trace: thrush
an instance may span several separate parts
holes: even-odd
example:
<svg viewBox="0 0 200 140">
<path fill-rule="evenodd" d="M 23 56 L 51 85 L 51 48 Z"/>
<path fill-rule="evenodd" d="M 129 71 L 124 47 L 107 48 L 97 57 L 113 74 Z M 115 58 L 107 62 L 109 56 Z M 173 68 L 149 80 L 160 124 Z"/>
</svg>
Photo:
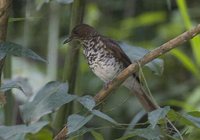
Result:
<svg viewBox="0 0 200 140">
<path fill-rule="evenodd" d="M 131 64 L 132 64 L 129 58 L 121 48 L 117 42 L 109 38 L 102 35 L 96 30 L 92 27 L 86 24 L 82 24 L 75 26 L 72 30 L 69 37 L 64 41 L 64 43 L 68 43 L 72 40 L 77 40 L 82 44 L 83 48 L 83 54 L 84 54 L 86 58 L 90 68 L 94 73 L 94 74 L 106 83 L 109 83 L 109 81 L 113 80 L 117 75 Z M 123 84 L 126 87 L 133 93 L 134 93 L 139 100 L 141 104 L 142 104 L 146 111 L 151 111 L 157 109 L 158 107 L 146 93 L 140 82 L 140 80 L 137 73 L 134 73 L 134 74 L 125 80 Z"/>
</svg>

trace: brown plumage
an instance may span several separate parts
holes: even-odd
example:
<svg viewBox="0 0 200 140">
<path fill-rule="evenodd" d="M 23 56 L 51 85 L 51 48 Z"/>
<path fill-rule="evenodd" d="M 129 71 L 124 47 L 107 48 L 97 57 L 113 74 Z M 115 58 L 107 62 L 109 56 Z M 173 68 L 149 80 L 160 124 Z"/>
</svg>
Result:
<svg viewBox="0 0 200 140">
<path fill-rule="evenodd" d="M 131 62 L 129 58 L 120 47 L 118 43 L 115 41 L 111 39 L 101 35 L 92 27 L 88 25 L 84 24 L 80 24 L 75 27 L 71 32 L 70 37 L 63 43 L 66 43 L 74 39 L 78 40 L 83 46 L 83 52 L 88 62 L 89 66 L 94 73 L 101 79 L 106 83 L 110 81 L 116 76 L 123 70 L 131 64 Z M 159 108 L 158 107 L 149 97 L 145 92 L 140 83 L 137 74 L 132 74 L 134 75 L 130 77 L 122 84 L 125 86 L 133 92 L 140 101 L 145 109 L 149 111 Z"/>
</svg>

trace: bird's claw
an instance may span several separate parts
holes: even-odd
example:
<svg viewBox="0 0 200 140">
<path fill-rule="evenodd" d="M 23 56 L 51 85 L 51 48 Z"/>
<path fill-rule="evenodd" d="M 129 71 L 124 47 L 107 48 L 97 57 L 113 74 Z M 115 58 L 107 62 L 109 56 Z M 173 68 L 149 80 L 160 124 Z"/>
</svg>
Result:
<svg viewBox="0 0 200 140">
<path fill-rule="evenodd" d="M 104 84 L 104 89 L 108 89 L 110 83 L 111 85 L 112 81 L 109 81 Z"/>
</svg>

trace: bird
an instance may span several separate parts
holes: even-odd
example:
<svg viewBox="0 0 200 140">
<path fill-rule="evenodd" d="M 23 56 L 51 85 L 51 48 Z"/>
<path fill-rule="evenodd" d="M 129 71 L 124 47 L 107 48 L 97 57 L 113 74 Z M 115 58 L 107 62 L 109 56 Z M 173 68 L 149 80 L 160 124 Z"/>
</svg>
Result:
<svg viewBox="0 0 200 140">
<path fill-rule="evenodd" d="M 128 56 L 126 54 L 121 48 L 118 42 L 110 38 L 100 34 L 96 29 L 89 25 L 85 24 L 82 23 L 75 26 L 72 30 L 69 36 L 63 43 L 65 44 L 71 42 L 72 40 L 76 40 L 80 43 L 83 48 L 83 53 L 87 61 L 90 68 L 96 76 L 100 78 L 105 84 L 105 85 L 114 79 L 115 77 L 132 63 Z M 159 107 L 149 96 L 146 92 L 137 73 L 134 73 L 124 81 L 122 85 L 123 85 L 129 89 L 138 99 L 143 106 L 146 111 L 149 112 L 158 109 Z"/>
</svg>

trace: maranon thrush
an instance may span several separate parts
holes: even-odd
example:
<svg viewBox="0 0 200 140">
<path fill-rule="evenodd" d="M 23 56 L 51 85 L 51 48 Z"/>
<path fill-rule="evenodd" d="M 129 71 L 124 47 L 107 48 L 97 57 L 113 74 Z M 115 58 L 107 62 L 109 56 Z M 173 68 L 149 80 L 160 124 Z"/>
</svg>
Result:
<svg viewBox="0 0 200 140">
<path fill-rule="evenodd" d="M 92 27 L 88 25 L 84 24 L 81 24 L 74 27 L 70 35 L 64 42 L 64 43 L 68 43 L 72 40 L 77 40 L 82 44 L 83 48 L 83 52 L 88 62 L 89 66 L 94 73 L 102 80 L 106 83 L 107 83 L 112 80 L 123 70 L 131 64 L 131 62 L 128 56 L 122 50 L 117 42 L 100 34 Z M 134 93 L 139 100 L 141 104 L 142 104 L 146 111 L 151 111 L 157 109 L 158 107 L 145 92 L 136 73 L 134 73 L 134 74 L 124 81 L 123 85 L 129 89 Z"/>
</svg>

